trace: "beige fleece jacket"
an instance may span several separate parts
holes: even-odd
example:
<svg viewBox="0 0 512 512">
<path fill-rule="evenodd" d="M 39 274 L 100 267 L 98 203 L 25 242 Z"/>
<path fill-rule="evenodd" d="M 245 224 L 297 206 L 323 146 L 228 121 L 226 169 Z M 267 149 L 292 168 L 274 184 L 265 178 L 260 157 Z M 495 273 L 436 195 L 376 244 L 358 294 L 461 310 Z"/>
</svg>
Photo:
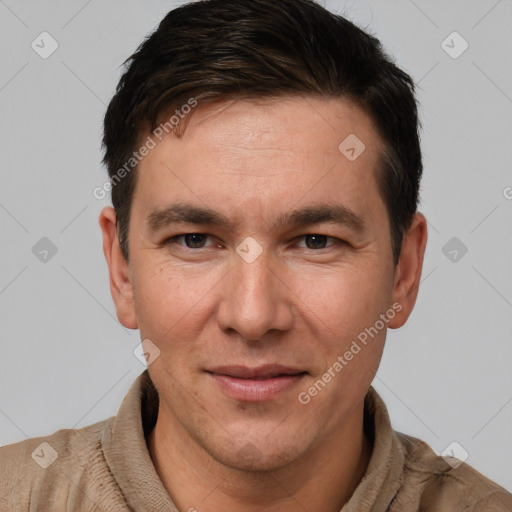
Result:
<svg viewBox="0 0 512 512">
<path fill-rule="evenodd" d="M 146 437 L 155 425 L 158 409 L 158 394 L 146 370 L 137 378 L 124 400 L 117 415 L 109 419 L 81 429 L 59 431 L 49 436 L 30 439 L 0 448 L 0 512 L 164 512 L 177 510 L 159 478 L 151 459 L 146 443 Z M 366 472 L 348 503 L 344 505 L 341 512 L 442 512 L 478 512 L 512 512 L 512 495 L 504 489 L 464 463 L 454 468 L 422 441 L 393 430 L 386 407 L 374 388 L 370 387 L 365 400 L 365 430 L 373 443 L 372 454 Z"/>
</svg>

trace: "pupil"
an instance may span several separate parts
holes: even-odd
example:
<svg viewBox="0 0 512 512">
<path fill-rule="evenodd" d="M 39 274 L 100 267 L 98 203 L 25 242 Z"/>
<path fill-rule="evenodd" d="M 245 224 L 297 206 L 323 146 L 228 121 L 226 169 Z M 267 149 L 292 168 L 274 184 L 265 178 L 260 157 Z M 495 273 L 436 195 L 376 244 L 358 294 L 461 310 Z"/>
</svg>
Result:
<svg viewBox="0 0 512 512">
<path fill-rule="evenodd" d="M 203 245 L 204 239 L 204 235 L 200 234 L 187 234 L 185 239 L 186 241 L 187 246 L 193 248 L 201 247 Z"/>
<path fill-rule="evenodd" d="M 325 248 L 326 236 L 322 235 L 307 235 L 306 238 L 306 245 L 310 248 Z M 312 242 L 311 244 L 307 242 Z"/>
</svg>

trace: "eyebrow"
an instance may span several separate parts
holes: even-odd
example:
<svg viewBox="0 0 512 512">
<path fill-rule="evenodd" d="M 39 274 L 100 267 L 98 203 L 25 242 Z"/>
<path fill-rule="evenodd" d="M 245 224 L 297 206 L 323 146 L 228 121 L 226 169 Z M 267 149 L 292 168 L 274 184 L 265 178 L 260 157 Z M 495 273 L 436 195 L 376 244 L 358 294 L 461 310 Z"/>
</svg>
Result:
<svg viewBox="0 0 512 512">
<path fill-rule="evenodd" d="M 290 211 L 280 216 L 274 223 L 274 227 L 309 225 L 320 223 L 331 223 L 345 226 L 361 234 L 366 228 L 366 224 L 363 218 L 348 208 L 338 204 L 318 204 Z M 217 226 L 233 230 L 238 225 L 223 214 L 210 208 L 183 203 L 178 203 L 151 212 L 148 216 L 146 222 L 150 231 L 154 232 L 173 224 L 180 223 Z"/>
</svg>

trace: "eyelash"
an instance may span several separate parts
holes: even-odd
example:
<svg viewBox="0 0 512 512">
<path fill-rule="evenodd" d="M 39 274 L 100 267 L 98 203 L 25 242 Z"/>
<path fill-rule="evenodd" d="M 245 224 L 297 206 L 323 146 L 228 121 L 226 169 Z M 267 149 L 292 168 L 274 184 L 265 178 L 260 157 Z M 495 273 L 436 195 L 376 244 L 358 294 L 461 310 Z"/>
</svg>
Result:
<svg viewBox="0 0 512 512">
<path fill-rule="evenodd" d="M 195 251 L 193 250 L 206 249 L 212 246 L 194 248 L 183 245 L 179 243 L 178 239 L 183 239 L 187 236 L 194 235 L 199 235 L 205 237 L 209 237 L 209 235 L 202 233 L 195 233 L 185 233 L 181 235 L 177 235 L 164 240 L 163 245 L 166 246 L 175 244 L 185 249 Z M 309 234 L 302 235 L 296 238 L 304 239 L 309 236 L 325 237 L 326 241 L 331 240 L 335 242 L 330 245 L 317 249 L 310 249 L 314 251 L 319 251 L 323 249 L 327 249 L 336 245 L 347 245 L 347 242 L 338 238 L 325 235 L 318 233 L 307 233 Z M 301 247 L 301 249 L 309 249 L 309 247 Z"/>
</svg>

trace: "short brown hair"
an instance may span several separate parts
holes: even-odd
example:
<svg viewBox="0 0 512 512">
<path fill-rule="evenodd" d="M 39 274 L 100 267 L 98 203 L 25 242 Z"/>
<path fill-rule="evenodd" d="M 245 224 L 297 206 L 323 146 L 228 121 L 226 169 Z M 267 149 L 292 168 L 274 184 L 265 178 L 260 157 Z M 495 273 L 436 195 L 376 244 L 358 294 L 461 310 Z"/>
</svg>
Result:
<svg viewBox="0 0 512 512">
<path fill-rule="evenodd" d="M 156 29 L 124 63 L 125 69 L 104 117 L 104 160 L 112 185 L 112 202 L 117 214 L 117 226 L 121 249 L 125 258 L 129 260 L 128 233 L 131 204 L 137 178 L 136 167 L 119 179 L 118 171 L 131 159 L 142 135 L 154 130 L 162 116 L 193 98 L 198 104 L 227 99 L 255 98 L 302 95 L 350 99 L 369 115 L 384 142 L 386 150 L 376 176 L 379 188 L 389 215 L 394 263 L 398 263 L 403 236 L 410 226 L 417 208 L 422 167 L 417 108 L 412 78 L 395 65 L 384 52 L 379 41 L 343 17 L 332 13 L 310 0 L 201 0 L 185 4 L 169 12 Z M 174 133 L 179 137 L 187 122 L 179 124 Z"/>
</svg>

